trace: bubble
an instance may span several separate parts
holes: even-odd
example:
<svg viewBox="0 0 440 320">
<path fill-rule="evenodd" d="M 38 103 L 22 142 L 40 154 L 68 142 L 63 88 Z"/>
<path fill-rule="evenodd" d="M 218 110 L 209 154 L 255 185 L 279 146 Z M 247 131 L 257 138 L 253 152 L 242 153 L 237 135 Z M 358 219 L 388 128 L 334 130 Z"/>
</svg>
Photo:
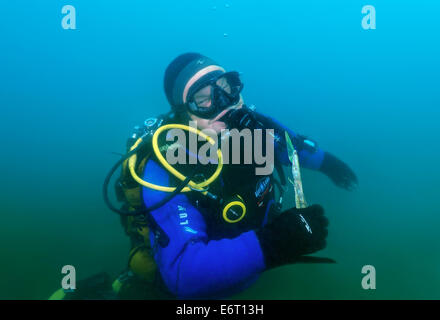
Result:
<svg viewBox="0 0 440 320">
<path fill-rule="evenodd" d="M 228 33 L 224 33 L 223 35 L 224 37 L 228 37 Z"/>
<path fill-rule="evenodd" d="M 225 4 L 225 7 L 228 8 L 231 6 L 229 4 Z"/>
<path fill-rule="evenodd" d="M 217 10 L 217 8 L 218 7 L 214 6 L 213 5 L 212 10 L 216 11 L 214 10 Z"/>
</svg>

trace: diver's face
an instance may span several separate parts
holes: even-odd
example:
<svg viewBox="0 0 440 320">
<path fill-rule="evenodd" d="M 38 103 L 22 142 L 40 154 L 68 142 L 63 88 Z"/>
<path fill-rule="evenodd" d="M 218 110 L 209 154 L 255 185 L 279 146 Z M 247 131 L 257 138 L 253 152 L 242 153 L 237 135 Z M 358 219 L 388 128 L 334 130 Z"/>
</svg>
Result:
<svg viewBox="0 0 440 320">
<path fill-rule="evenodd" d="M 211 119 L 207 119 L 201 118 L 187 111 L 187 113 L 189 117 L 192 121 L 196 121 L 198 129 L 202 130 L 205 129 L 209 129 L 213 130 L 218 134 L 220 134 L 222 129 L 223 130 L 227 128 L 227 127 L 226 123 L 220 120 L 217 119 L 219 119 L 225 115 L 226 113 L 232 109 L 239 109 L 243 106 L 243 102 L 242 98 L 239 102 L 239 103 L 224 110 L 218 115 L 215 117 Z"/>
<path fill-rule="evenodd" d="M 241 108 L 243 104 L 243 100 L 242 99 L 235 105 L 229 107 L 213 118 L 211 119 L 207 119 L 201 118 L 187 111 L 188 115 L 192 121 L 196 121 L 199 129 L 209 129 L 213 130 L 218 134 L 222 132 L 220 131 L 227 128 L 226 123 L 222 121 L 218 120 L 222 117 L 229 111 L 236 108 Z M 212 86 L 209 85 L 201 89 L 194 94 L 194 100 L 198 106 L 207 108 L 211 107 L 212 103 L 211 98 Z M 223 77 L 217 80 L 216 84 L 224 90 L 229 93 L 231 93 L 231 89 L 228 83 Z"/>
</svg>

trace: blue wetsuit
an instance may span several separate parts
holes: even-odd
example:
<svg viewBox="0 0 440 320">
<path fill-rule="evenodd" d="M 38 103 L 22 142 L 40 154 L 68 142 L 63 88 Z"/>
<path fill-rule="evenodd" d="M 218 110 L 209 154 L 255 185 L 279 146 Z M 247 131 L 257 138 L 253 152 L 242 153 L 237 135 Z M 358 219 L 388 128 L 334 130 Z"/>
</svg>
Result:
<svg viewBox="0 0 440 320">
<path fill-rule="evenodd" d="M 256 233 L 252 230 L 244 232 L 233 238 L 211 239 L 208 234 L 206 221 L 202 213 L 184 193 L 180 193 L 162 207 L 152 212 L 152 216 L 169 238 L 169 243 L 165 248 L 155 243 L 154 235 L 150 234 L 151 244 L 154 249 L 154 257 L 167 288 L 178 298 L 225 298 L 243 290 L 255 282 L 261 272 L 266 268 L 262 251 Z M 266 128 L 275 128 L 275 158 L 285 165 L 289 164 L 285 147 L 284 130 L 287 130 L 294 144 L 298 136 L 293 132 L 272 119 L 265 117 Z M 144 179 L 153 183 L 161 185 L 169 185 L 169 173 L 154 161 L 150 160 L 145 166 Z M 314 151 L 299 147 L 299 159 L 302 167 L 319 170 L 324 155 L 323 151 L 317 147 Z M 168 194 L 143 187 L 142 192 L 144 202 L 147 207 L 159 201 Z"/>
</svg>

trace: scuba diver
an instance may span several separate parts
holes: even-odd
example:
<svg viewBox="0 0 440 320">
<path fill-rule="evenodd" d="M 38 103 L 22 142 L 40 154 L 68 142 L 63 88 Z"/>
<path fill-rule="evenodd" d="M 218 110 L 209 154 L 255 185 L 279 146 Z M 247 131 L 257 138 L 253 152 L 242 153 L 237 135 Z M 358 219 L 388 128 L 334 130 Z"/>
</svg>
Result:
<svg viewBox="0 0 440 320">
<path fill-rule="evenodd" d="M 282 202 L 287 179 L 283 167 L 290 165 L 285 134 L 289 136 L 297 153 L 301 167 L 319 171 L 328 176 L 338 187 L 353 191 L 357 184 L 356 176 L 349 166 L 330 153 L 319 148 L 316 142 L 287 128 L 274 119 L 257 112 L 245 104 L 242 95 L 243 84 L 239 72 L 228 72 L 220 65 L 211 59 L 198 53 L 185 53 L 174 59 L 166 69 L 164 80 L 164 90 L 172 111 L 156 118 L 148 118 L 143 126 L 135 127 L 127 142 L 127 154 L 114 165 L 104 184 L 104 197 L 110 208 L 121 215 L 121 222 L 132 244 L 127 268 L 113 284 L 114 298 L 125 299 L 210 299 L 227 298 L 251 286 L 262 272 L 279 266 L 301 262 L 333 262 L 329 259 L 307 256 L 326 247 L 328 220 L 321 205 L 314 205 L 282 210 Z M 208 129 L 219 135 L 226 129 L 273 129 L 274 171 L 266 175 L 255 174 L 256 163 L 223 163 L 222 153 L 217 151 L 217 159 L 204 166 L 195 161 L 170 165 L 162 155 L 169 151 L 183 149 L 188 159 L 200 157 L 190 152 L 186 146 L 169 140 L 165 133 L 174 128 L 180 128 L 199 136 L 198 144 L 211 139 L 200 130 Z M 117 198 L 124 203 L 120 209 L 112 205 L 107 194 L 107 188 L 111 175 L 122 165 L 121 174 L 115 185 Z M 99 283 L 108 287 L 110 282 L 105 276 Z M 188 121 L 195 121 L 197 129 L 189 129 Z"/>
</svg>

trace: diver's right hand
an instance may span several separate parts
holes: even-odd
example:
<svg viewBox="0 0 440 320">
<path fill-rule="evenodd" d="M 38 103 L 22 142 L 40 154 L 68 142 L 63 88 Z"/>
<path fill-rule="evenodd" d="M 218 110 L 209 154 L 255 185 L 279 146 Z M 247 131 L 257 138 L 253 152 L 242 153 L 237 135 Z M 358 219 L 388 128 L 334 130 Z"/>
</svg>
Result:
<svg viewBox="0 0 440 320">
<path fill-rule="evenodd" d="M 236 129 L 241 130 L 247 128 L 251 130 L 265 127 L 259 121 L 258 122 L 254 113 L 250 108 L 244 105 L 239 108 L 235 108 L 225 114 L 225 116 L 221 118 L 227 125 L 229 129 Z"/>
<path fill-rule="evenodd" d="M 267 269 L 290 263 L 294 263 L 299 257 L 306 254 L 310 254 L 325 248 L 326 243 L 328 220 L 324 215 L 324 209 L 319 205 L 313 205 L 303 209 L 292 208 L 283 212 L 270 223 L 256 232 L 258 238 L 264 255 Z"/>
</svg>

